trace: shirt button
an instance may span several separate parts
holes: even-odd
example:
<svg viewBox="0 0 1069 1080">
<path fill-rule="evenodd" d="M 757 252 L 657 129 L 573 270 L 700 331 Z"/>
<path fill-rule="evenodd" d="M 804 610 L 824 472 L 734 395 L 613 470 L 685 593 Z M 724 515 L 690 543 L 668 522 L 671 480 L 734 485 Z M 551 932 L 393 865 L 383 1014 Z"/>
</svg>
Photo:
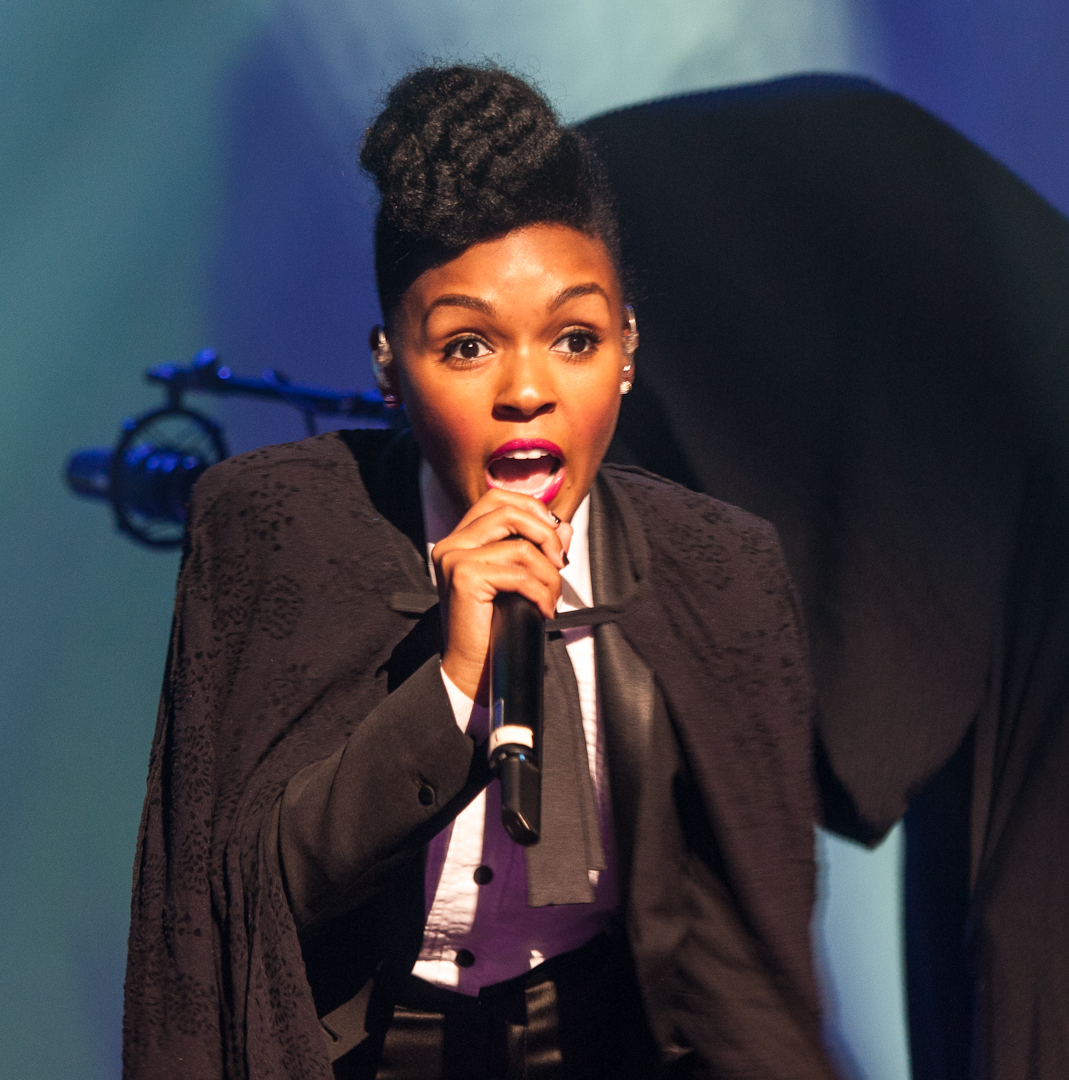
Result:
<svg viewBox="0 0 1069 1080">
<path fill-rule="evenodd" d="M 470 950 L 462 948 L 456 952 L 455 961 L 458 967 L 465 968 L 471 967 L 475 962 L 474 954 Z"/>
<path fill-rule="evenodd" d="M 429 806 L 434 802 L 435 794 L 433 789 L 428 785 L 424 785 L 420 787 L 418 794 L 418 801 L 424 806 Z"/>
<path fill-rule="evenodd" d="M 487 885 L 492 881 L 494 874 L 492 868 L 486 865 L 481 865 L 475 869 L 473 876 L 475 883 L 480 886 Z"/>
</svg>

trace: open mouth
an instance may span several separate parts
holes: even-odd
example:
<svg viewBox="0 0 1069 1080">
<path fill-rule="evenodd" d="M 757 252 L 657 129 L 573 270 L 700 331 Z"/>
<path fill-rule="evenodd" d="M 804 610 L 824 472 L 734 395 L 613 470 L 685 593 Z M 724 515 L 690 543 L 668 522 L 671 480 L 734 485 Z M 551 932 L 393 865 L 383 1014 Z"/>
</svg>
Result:
<svg viewBox="0 0 1069 1080">
<path fill-rule="evenodd" d="M 528 495 L 538 499 L 548 505 L 560 490 L 565 474 L 563 451 L 555 443 L 539 439 L 517 439 L 504 444 L 494 451 L 486 468 L 487 482 L 491 486 Z"/>
</svg>

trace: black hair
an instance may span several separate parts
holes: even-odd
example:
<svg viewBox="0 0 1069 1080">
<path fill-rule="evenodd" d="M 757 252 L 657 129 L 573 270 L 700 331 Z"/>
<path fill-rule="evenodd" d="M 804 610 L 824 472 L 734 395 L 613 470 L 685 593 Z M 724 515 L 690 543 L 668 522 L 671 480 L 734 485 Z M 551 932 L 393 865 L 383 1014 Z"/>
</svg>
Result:
<svg viewBox="0 0 1069 1080">
<path fill-rule="evenodd" d="M 376 183 L 380 196 L 375 235 L 375 264 L 380 303 L 387 319 L 409 285 L 421 272 L 456 256 L 475 243 L 495 238 L 521 227 L 539 223 L 563 224 L 599 239 L 605 245 L 623 285 L 618 229 L 603 167 L 582 135 L 562 124 L 546 98 L 527 82 L 494 64 L 430 66 L 409 73 L 390 89 L 385 106 L 365 134 L 359 162 Z"/>
</svg>

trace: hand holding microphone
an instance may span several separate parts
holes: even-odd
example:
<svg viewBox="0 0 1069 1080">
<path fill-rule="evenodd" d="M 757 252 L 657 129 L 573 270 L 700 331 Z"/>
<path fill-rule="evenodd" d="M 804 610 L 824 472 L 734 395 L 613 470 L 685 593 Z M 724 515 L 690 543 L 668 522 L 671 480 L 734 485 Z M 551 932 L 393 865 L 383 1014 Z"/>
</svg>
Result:
<svg viewBox="0 0 1069 1080">
<path fill-rule="evenodd" d="M 560 571 L 566 564 L 566 550 L 571 538 L 571 525 L 559 521 L 542 503 L 532 497 L 492 488 L 471 508 L 454 531 L 433 548 L 433 556 L 442 606 L 445 643 L 442 668 L 456 686 L 475 700 L 491 705 L 491 761 L 502 781 L 503 821 L 508 832 L 519 843 L 535 843 L 539 830 L 541 707 L 545 618 L 552 618 L 561 589 Z"/>
</svg>

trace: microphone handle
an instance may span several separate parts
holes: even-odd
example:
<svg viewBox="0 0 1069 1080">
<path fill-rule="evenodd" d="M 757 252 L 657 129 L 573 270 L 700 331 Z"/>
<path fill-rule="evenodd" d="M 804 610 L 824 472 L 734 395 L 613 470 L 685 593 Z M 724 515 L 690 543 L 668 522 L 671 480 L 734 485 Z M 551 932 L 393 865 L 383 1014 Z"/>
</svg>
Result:
<svg viewBox="0 0 1069 1080">
<path fill-rule="evenodd" d="M 522 846 L 537 843 L 540 835 L 541 766 L 545 630 L 543 617 L 535 604 L 518 593 L 500 593 L 495 598 L 491 629 L 490 666 L 490 738 L 488 748 L 491 766 L 498 776 L 501 788 L 502 824 L 511 838 Z"/>
</svg>

